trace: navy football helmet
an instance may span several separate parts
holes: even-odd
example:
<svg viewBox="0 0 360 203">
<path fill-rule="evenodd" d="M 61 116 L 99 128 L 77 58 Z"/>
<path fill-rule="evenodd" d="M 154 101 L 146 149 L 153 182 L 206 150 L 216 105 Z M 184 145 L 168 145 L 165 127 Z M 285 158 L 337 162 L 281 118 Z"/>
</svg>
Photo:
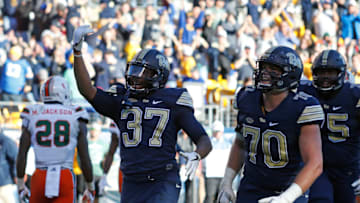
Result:
<svg viewBox="0 0 360 203">
<path fill-rule="evenodd" d="M 302 74 L 303 68 L 303 64 L 299 56 L 296 51 L 290 48 L 283 46 L 278 46 L 268 49 L 257 61 L 257 69 L 254 73 L 255 81 L 255 87 L 263 92 L 267 92 L 278 93 L 289 89 L 293 89 L 297 87 Z M 274 66 L 281 71 L 281 75 L 276 75 L 266 70 L 266 66 Z"/>
<path fill-rule="evenodd" d="M 343 57 L 338 51 L 334 50 L 324 50 L 316 57 L 314 61 L 312 66 L 313 84 L 321 93 L 330 93 L 339 89 L 343 86 L 345 78 L 346 72 L 346 63 Z M 336 71 L 336 74 L 330 75 L 332 74 L 325 74 L 325 72 L 329 72 L 331 71 Z"/>
<path fill-rule="evenodd" d="M 133 93 L 140 94 L 146 94 L 152 91 L 160 88 L 164 88 L 169 76 L 170 68 L 169 63 L 166 56 L 158 50 L 154 49 L 144 49 L 135 55 L 133 59 L 127 65 L 125 77 L 126 81 L 126 88 Z"/>
</svg>

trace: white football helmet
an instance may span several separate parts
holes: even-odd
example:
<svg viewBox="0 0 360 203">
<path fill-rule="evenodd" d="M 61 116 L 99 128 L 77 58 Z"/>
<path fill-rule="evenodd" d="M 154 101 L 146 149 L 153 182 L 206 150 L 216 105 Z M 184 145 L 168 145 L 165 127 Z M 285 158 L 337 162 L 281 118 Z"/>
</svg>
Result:
<svg viewBox="0 0 360 203">
<path fill-rule="evenodd" d="M 70 101 L 70 97 L 71 93 L 67 82 L 63 77 L 57 76 L 52 76 L 54 77 L 50 77 L 47 81 L 42 84 L 41 89 L 41 95 L 43 102 L 59 102 L 63 104 L 68 104 Z"/>
</svg>

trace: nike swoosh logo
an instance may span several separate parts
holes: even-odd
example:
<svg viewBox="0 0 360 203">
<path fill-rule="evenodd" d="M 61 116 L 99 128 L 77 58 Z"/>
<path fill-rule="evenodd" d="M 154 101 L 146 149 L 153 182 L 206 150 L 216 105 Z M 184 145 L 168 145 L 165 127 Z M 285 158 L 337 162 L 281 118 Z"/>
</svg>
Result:
<svg viewBox="0 0 360 203">
<path fill-rule="evenodd" d="M 181 188 L 181 185 L 177 184 L 176 183 L 176 188 Z"/>
<path fill-rule="evenodd" d="M 280 123 L 277 123 L 269 122 L 269 126 L 275 126 L 279 124 Z"/>
<path fill-rule="evenodd" d="M 162 101 L 157 101 L 153 100 L 152 104 L 155 104 L 153 105 L 158 104 L 164 102 Z"/>
<path fill-rule="evenodd" d="M 342 106 L 333 106 L 333 111 L 334 111 L 338 110 L 342 108 Z"/>
</svg>

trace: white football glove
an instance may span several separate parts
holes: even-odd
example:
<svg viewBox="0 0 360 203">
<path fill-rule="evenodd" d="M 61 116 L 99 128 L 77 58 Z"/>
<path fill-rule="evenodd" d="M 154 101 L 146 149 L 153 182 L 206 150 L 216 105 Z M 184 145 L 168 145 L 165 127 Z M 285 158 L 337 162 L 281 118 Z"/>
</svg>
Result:
<svg viewBox="0 0 360 203">
<path fill-rule="evenodd" d="M 17 186 L 20 200 L 28 199 L 30 196 L 30 191 L 26 186 L 23 178 L 17 178 Z"/>
<path fill-rule="evenodd" d="M 86 189 L 83 194 L 83 199 L 82 197 L 83 202 L 89 203 L 93 203 L 94 201 L 95 195 L 95 191 L 91 191 L 88 189 Z"/>
<path fill-rule="evenodd" d="M 201 159 L 200 155 L 196 152 L 180 152 L 180 155 L 187 159 L 187 163 L 185 167 L 186 171 L 185 175 L 187 176 L 189 180 L 192 180 L 194 177 L 198 166 Z"/>
<path fill-rule="evenodd" d="M 231 168 L 227 167 L 225 171 L 225 174 L 220 186 L 220 191 L 217 198 L 217 202 L 220 203 L 229 203 L 230 201 L 233 203 L 237 202 L 236 201 L 236 197 L 234 192 L 232 188 L 232 183 L 237 173 Z"/>
<path fill-rule="evenodd" d="M 183 182 L 185 182 L 187 178 L 186 175 L 186 171 L 185 166 L 181 166 L 180 169 L 180 180 Z"/>
<path fill-rule="evenodd" d="M 356 195 L 360 195 L 360 177 L 358 180 L 354 181 L 351 185 L 354 189 L 354 194 Z"/>
<path fill-rule="evenodd" d="M 99 190 L 99 194 L 102 195 L 105 193 L 105 187 L 110 186 L 107 181 L 106 174 L 104 174 L 101 178 L 98 184 Z"/>
<path fill-rule="evenodd" d="M 79 27 L 74 31 L 73 38 L 72 46 L 73 44 L 73 49 L 77 51 L 81 51 L 82 45 L 83 40 L 84 42 L 85 35 L 86 37 L 89 33 L 93 33 L 93 31 L 89 25 L 83 25 Z"/>
<path fill-rule="evenodd" d="M 274 196 L 263 198 L 258 201 L 258 203 L 290 203 L 294 202 L 297 198 L 301 196 L 303 192 L 302 191 L 301 187 L 297 184 L 296 183 L 292 183 L 292 185 L 286 190 L 278 196 Z"/>
</svg>

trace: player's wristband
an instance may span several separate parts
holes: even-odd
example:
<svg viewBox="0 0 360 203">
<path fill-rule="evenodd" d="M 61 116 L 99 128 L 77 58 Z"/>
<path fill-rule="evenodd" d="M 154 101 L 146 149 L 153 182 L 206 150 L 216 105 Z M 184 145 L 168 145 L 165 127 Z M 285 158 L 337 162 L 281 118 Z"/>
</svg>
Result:
<svg viewBox="0 0 360 203">
<path fill-rule="evenodd" d="M 227 167 L 225 171 L 225 174 L 223 179 L 223 183 L 225 184 L 229 184 L 231 185 L 237 173 L 236 174 L 235 170 L 229 167 Z"/>
<path fill-rule="evenodd" d="M 16 184 L 19 189 L 22 189 L 24 187 L 25 183 L 24 178 L 17 178 L 17 183 Z"/>
<path fill-rule="evenodd" d="M 95 185 L 93 181 L 91 182 L 86 182 L 85 185 L 86 183 L 86 188 L 91 191 L 95 191 Z"/>
<path fill-rule="evenodd" d="M 291 186 L 280 195 L 282 197 L 290 202 L 293 202 L 299 197 L 303 194 L 303 192 L 301 188 L 298 184 L 294 183 L 292 183 Z"/>
</svg>

